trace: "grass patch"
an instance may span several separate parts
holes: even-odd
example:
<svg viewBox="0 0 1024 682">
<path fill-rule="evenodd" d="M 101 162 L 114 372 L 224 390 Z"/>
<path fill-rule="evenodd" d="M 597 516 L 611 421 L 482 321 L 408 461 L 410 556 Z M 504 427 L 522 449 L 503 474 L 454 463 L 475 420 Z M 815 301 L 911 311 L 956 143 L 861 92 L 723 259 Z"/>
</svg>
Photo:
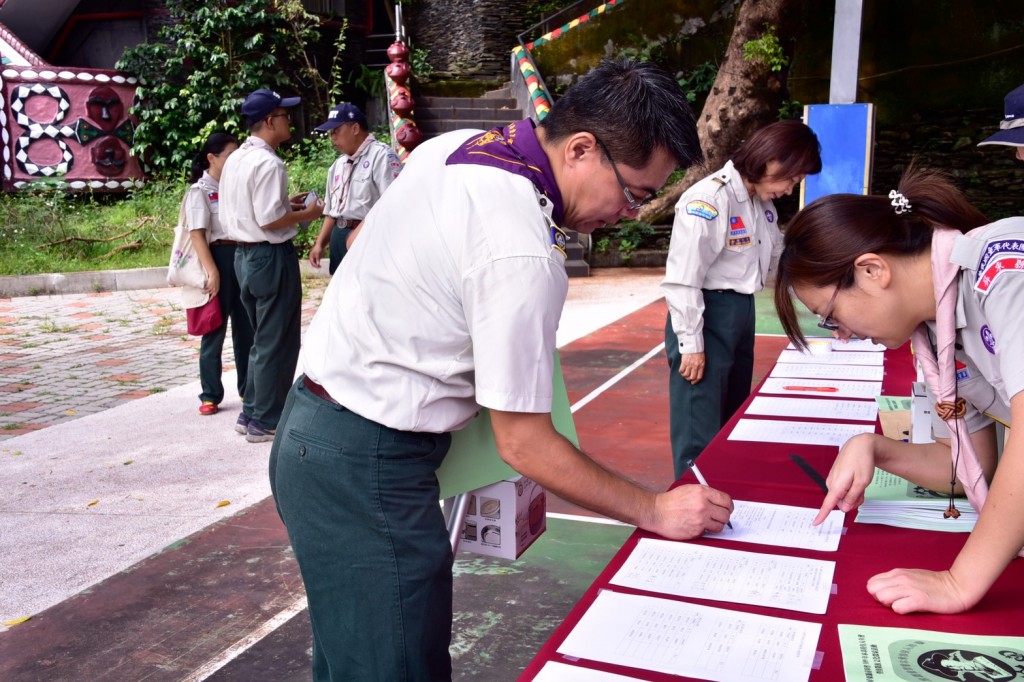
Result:
<svg viewBox="0 0 1024 682">
<path fill-rule="evenodd" d="M 19 193 L 2 193 L 0 197 L 0 275 L 17 275 L 162 266 L 167 263 L 180 201 L 188 184 L 184 182 L 153 181 L 141 189 L 122 195 L 112 195 L 85 193 L 73 194 L 44 189 Z"/>
<path fill-rule="evenodd" d="M 36 189 L 13 193 L 0 193 L 0 275 L 22 275 L 167 266 L 181 202 L 189 185 L 184 179 L 157 179 L 149 179 L 143 188 L 120 194 L 61 192 L 38 182 Z M 337 156 L 327 136 L 317 135 L 279 151 L 289 170 L 289 194 L 312 190 L 323 195 L 328 168 Z M 304 258 L 318 233 L 322 222 L 317 220 L 294 241 L 300 257 Z"/>
</svg>

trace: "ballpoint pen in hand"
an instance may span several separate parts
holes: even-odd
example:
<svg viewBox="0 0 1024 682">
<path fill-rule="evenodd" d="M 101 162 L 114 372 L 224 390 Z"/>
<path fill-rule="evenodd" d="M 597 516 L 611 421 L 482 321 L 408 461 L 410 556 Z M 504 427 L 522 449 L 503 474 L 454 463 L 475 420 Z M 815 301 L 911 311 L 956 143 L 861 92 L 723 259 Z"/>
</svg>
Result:
<svg viewBox="0 0 1024 682">
<path fill-rule="evenodd" d="M 689 468 L 697 479 L 699 484 L 706 487 L 710 487 L 707 481 L 703 476 L 700 471 L 696 466 L 693 460 L 690 460 L 688 464 Z M 731 521 L 727 521 L 726 525 L 729 529 L 733 529 Z"/>
</svg>

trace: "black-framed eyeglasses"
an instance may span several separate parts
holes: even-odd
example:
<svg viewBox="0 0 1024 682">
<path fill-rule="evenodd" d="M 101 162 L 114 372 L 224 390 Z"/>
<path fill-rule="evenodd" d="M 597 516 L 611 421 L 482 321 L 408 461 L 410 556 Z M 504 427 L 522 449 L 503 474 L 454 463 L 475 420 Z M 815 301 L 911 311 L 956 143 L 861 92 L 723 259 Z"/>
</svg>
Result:
<svg viewBox="0 0 1024 682">
<path fill-rule="evenodd" d="M 837 284 L 833 294 L 828 303 L 825 309 L 829 312 L 816 324 L 821 328 L 833 332 L 839 331 L 839 323 L 833 318 L 832 314 L 835 301 L 840 289 L 841 284 Z"/>
<path fill-rule="evenodd" d="M 602 150 L 609 162 L 626 199 L 628 203 L 629 210 L 633 211 L 637 211 L 650 202 L 655 197 L 654 193 L 649 194 L 638 201 L 634 196 L 627 186 L 618 170 L 615 162 L 605 144 L 594 134 L 595 140 Z"/>
<path fill-rule="evenodd" d="M 282 116 L 287 118 L 290 120 L 291 116 L 290 112 L 287 111 L 280 113 L 271 114 L 266 118 L 271 119 L 278 117 L 282 117 Z"/>
</svg>

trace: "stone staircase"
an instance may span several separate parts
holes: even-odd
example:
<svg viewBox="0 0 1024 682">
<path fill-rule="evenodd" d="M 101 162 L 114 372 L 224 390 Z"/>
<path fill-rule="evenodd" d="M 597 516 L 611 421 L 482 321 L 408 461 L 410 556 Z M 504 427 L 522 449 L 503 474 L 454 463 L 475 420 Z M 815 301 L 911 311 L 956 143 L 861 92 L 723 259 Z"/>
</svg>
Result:
<svg viewBox="0 0 1024 682">
<path fill-rule="evenodd" d="M 524 118 L 524 113 L 519 109 L 516 100 L 510 95 L 510 85 L 488 92 L 479 98 L 457 97 L 440 97 L 417 95 L 414 91 L 415 107 L 413 117 L 426 139 L 454 130 L 470 128 L 487 130 L 491 128 Z"/>
</svg>

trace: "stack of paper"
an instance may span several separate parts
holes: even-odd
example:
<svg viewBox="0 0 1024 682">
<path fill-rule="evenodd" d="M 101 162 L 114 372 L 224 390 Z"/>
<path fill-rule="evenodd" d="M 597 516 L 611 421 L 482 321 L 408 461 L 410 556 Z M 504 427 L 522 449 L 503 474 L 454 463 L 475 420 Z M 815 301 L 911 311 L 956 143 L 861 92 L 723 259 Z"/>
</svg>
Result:
<svg viewBox="0 0 1024 682">
<path fill-rule="evenodd" d="M 944 513 L 949 504 L 948 496 L 923 488 L 892 474 L 876 468 L 872 482 L 865 491 L 865 500 L 859 510 L 855 522 L 870 523 L 925 530 L 970 533 L 973 529 L 978 515 L 966 498 L 955 498 L 955 504 L 960 513 L 959 518 L 945 518 Z"/>
</svg>

